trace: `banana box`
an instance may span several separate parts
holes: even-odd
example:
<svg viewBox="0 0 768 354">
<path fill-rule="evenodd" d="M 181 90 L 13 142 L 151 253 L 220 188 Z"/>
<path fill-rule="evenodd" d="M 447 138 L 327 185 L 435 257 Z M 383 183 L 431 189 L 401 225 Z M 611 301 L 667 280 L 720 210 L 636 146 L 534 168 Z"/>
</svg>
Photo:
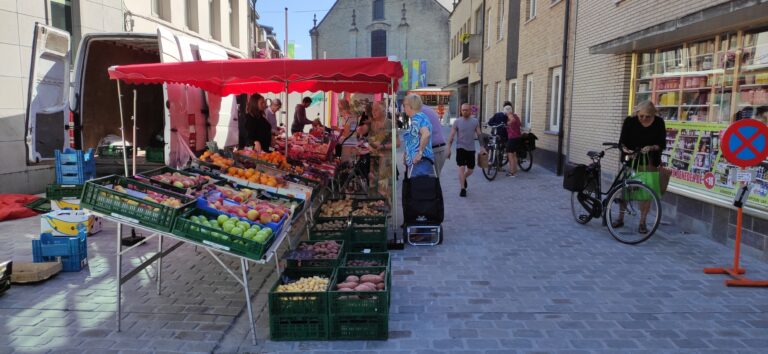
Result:
<svg viewBox="0 0 768 354">
<path fill-rule="evenodd" d="M 102 230 L 102 220 L 89 212 L 82 210 L 55 210 L 41 216 L 41 233 L 50 233 L 54 236 L 77 236 L 80 229 L 84 229 L 90 235 L 94 234 Z"/>
<path fill-rule="evenodd" d="M 51 206 L 51 210 L 81 210 L 80 203 L 80 199 L 63 199 L 61 200 L 50 200 Z"/>
</svg>

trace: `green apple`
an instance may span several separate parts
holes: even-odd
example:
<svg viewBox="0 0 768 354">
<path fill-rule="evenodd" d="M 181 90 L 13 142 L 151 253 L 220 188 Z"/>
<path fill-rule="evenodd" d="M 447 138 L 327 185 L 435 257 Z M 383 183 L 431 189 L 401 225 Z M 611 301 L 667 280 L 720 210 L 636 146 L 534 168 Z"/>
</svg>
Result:
<svg viewBox="0 0 768 354">
<path fill-rule="evenodd" d="M 262 244 L 265 243 L 269 236 L 265 233 L 258 233 L 255 237 L 254 241 L 255 241 Z"/>
<path fill-rule="evenodd" d="M 272 228 L 266 227 L 261 230 L 261 231 L 266 232 L 268 236 L 272 234 L 273 232 Z"/>
<path fill-rule="evenodd" d="M 250 229 L 257 231 L 260 231 L 261 229 L 261 227 L 257 224 L 252 224 L 250 227 Z"/>
<path fill-rule="evenodd" d="M 237 227 L 230 229 L 230 233 L 237 236 L 241 236 L 243 233 L 244 232 L 242 228 L 238 227 Z"/>
<path fill-rule="evenodd" d="M 223 224 L 229 220 L 229 217 L 227 215 L 221 214 L 223 215 L 219 215 L 217 218 L 218 223 L 223 226 Z"/>
<path fill-rule="evenodd" d="M 244 230 L 248 230 L 250 228 L 250 224 L 244 221 L 239 221 L 238 223 L 237 221 L 237 226 L 243 229 Z"/>
<path fill-rule="evenodd" d="M 252 239 L 256 236 L 257 232 L 257 230 L 251 229 L 246 229 L 248 230 L 244 231 L 243 236 L 244 237 L 248 239 Z"/>
<path fill-rule="evenodd" d="M 223 232 L 224 231 L 228 233 L 232 233 L 232 231 L 235 227 L 235 224 L 233 223 L 227 222 L 222 225 Z"/>
</svg>

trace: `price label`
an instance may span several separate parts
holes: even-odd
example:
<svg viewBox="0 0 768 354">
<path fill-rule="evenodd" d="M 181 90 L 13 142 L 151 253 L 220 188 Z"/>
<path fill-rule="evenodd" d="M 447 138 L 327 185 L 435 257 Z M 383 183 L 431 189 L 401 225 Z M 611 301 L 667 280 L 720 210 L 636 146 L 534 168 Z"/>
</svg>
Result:
<svg viewBox="0 0 768 354">
<path fill-rule="evenodd" d="M 737 182 L 751 182 L 753 178 L 753 172 L 751 171 L 737 171 L 736 178 Z"/>
</svg>

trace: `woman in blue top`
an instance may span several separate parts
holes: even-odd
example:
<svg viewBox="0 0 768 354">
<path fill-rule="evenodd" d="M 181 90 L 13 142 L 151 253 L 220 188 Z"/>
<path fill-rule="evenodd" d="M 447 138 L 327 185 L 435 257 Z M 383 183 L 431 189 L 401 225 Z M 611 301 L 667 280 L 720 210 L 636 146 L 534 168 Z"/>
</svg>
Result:
<svg viewBox="0 0 768 354">
<path fill-rule="evenodd" d="M 418 95 L 412 94 L 405 97 L 403 104 L 405 112 L 410 118 L 410 125 L 405 131 L 403 138 L 405 145 L 405 163 L 411 170 L 411 177 L 426 175 L 430 175 L 433 171 L 434 157 L 432 149 L 431 134 L 433 128 L 428 117 L 421 112 L 422 104 L 421 98 Z"/>
</svg>

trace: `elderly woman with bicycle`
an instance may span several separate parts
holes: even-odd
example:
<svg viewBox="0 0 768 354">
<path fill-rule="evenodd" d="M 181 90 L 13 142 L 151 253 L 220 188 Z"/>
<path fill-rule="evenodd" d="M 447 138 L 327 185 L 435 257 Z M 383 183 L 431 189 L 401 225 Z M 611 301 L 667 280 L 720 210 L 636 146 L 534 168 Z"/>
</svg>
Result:
<svg viewBox="0 0 768 354">
<path fill-rule="evenodd" d="M 661 162 L 661 153 L 666 147 L 666 131 L 665 124 L 662 118 L 656 116 L 656 108 L 651 101 L 643 101 L 637 105 L 635 115 L 626 118 L 623 123 L 619 140 L 619 144 L 622 154 L 622 159 L 629 159 L 635 172 L 656 174 L 655 183 L 652 178 L 643 182 L 650 187 L 659 197 L 661 189 L 658 178 L 658 173 Z M 638 226 L 638 233 L 646 235 L 649 231 L 645 222 L 650 208 L 650 201 L 641 201 L 640 206 L 640 222 Z M 624 216 L 626 208 L 622 208 L 617 219 L 612 222 L 612 228 L 619 228 L 624 226 Z"/>
</svg>

